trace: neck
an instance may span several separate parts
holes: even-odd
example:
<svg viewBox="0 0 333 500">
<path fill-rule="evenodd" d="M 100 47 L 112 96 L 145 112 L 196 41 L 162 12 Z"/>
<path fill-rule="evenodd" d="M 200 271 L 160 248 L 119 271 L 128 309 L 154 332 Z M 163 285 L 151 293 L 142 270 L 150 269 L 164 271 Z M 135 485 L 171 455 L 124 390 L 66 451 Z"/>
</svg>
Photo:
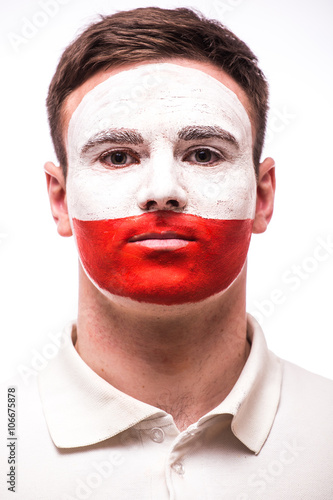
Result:
<svg viewBox="0 0 333 500">
<path fill-rule="evenodd" d="M 182 430 L 218 405 L 229 393 L 236 381 L 247 359 L 249 348 L 246 338 L 245 289 L 245 268 L 233 285 L 222 296 L 215 296 L 200 303 L 181 306 L 162 306 L 144 305 L 127 301 L 111 301 L 97 290 L 80 269 L 80 283 L 79 310 L 77 327 L 78 333 L 76 348 L 83 360 L 99 375 L 119 390 L 137 399 L 166 411 L 172 415 L 177 426 Z"/>
</svg>

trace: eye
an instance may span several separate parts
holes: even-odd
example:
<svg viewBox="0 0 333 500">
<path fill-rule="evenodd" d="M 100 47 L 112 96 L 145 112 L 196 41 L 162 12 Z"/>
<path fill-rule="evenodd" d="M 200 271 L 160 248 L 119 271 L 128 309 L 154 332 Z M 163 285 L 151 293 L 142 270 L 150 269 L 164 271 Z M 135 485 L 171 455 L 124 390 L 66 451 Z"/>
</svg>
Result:
<svg viewBox="0 0 333 500">
<path fill-rule="evenodd" d="M 207 164 L 212 164 L 218 161 L 224 160 L 224 157 L 216 152 L 210 149 L 206 148 L 201 148 L 193 151 L 188 154 L 184 159 L 184 161 L 187 161 L 192 163 Z"/>
<path fill-rule="evenodd" d="M 105 153 L 100 157 L 100 161 L 105 164 L 109 166 L 117 167 L 121 167 L 128 166 L 134 163 L 139 163 L 138 159 L 133 156 L 127 152 L 122 150 L 116 150 L 109 152 Z"/>
<path fill-rule="evenodd" d="M 207 162 L 211 161 L 212 157 L 212 155 L 211 151 L 207 149 L 202 149 L 204 150 L 196 151 L 194 154 L 196 161 L 201 162 Z"/>
<path fill-rule="evenodd" d="M 122 165 L 126 164 L 127 158 L 127 154 L 123 152 L 115 152 L 109 155 L 111 163 L 118 165 Z"/>
</svg>

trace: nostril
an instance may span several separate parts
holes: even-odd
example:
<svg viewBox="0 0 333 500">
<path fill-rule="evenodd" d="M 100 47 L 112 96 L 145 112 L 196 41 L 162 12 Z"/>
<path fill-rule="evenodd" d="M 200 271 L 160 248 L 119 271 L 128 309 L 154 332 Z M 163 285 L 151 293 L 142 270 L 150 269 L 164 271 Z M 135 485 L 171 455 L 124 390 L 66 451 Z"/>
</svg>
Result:
<svg viewBox="0 0 333 500">
<path fill-rule="evenodd" d="M 169 201 L 165 204 L 168 206 L 174 207 L 178 208 L 180 204 L 179 203 L 177 200 L 170 199 L 172 200 L 167 200 Z"/>
<path fill-rule="evenodd" d="M 152 200 L 150 202 L 149 200 L 146 204 L 146 210 L 148 210 L 148 211 L 156 205 L 156 202 Z"/>
<path fill-rule="evenodd" d="M 152 209 L 164 209 L 179 208 L 180 204 L 177 200 L 173 199 L 170 199 L 165 202 L 161 203 L 155 202 L 157 201 L 151 200 L 147 201 L 145 208 L 148 211 Z"/>
</svg>

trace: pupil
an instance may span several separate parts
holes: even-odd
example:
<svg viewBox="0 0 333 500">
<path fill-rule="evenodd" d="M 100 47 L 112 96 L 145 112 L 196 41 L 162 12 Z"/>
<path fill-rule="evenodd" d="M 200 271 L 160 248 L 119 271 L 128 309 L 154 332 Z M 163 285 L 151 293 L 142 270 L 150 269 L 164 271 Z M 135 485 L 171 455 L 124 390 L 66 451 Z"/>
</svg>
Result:
<svg viewBox="0 0 333 500">
<path fill-rule="evenodd" d="M 124 164 L 126 160 L 126 155 L 123 153 L 117 152 L 112 154 L 111 157 L 112 162 L 116 164 Z"/>
<path fill-rule="evenodd" d="M 197 160 L 202 162 L 206 162 L 211 160 L 211 152 L 208 150 L 201 150 L 196 153 L 197 159 Z"/>
</svg>

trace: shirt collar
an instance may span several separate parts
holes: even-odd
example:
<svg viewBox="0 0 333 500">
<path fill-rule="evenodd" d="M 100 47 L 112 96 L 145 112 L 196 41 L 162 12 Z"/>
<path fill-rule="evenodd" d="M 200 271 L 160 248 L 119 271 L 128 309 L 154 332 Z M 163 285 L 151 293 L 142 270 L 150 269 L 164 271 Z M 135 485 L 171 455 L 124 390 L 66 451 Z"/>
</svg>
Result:
<svg viewBox="0 0 333 500">
<path fill-rule="evenodd" d="M 69 325 L 64 332 L 63 346 L 56 357 L 51 360 L 45 369 L 39 373 L 39 387 L 44 413 L 53 442 L 58 448 L 73 448 L 91 445 L 108 439 L 146 419 L 166 416 L 165 412 L 135 399 L 119 391 L 99 376 L 81 359 L 74 346 L 76 332 L 75 325 Z M 279 359 L 269 352 L 260 326 L 252 317 L 248 315 L 248 337 L 251 344 L 250 354 L 241 374 L 233 389 L 220 405 L 199 420 L 198 425 L 215 415 L 228 413 L 233 415 L 231 427 L 236 437 L 252 451 L 259 453 L 271 429 L 277 409 L 280 395 L 281 377 L 281 369 Z"/>
<path fill-rule="evenodd" d="M 231 428 L 235 436 L 250 450 L 258 454 L 266 441 L 273 424 L 280 400 L 282 377 L 282 368 L 280 359 L 268 350 L 264 335 L 260 326 L 254 318 L 248 314 L 247 329 L 247 336 L 251 346 L 250 354 L 238 379 L 232 390 L 220 405 L 202 419 L 210 418 L 214 415 L 230 413 L 233 417 L 231 423 Z"/>
<path fill-rule="evenodd" d="M 75 349 L 76 331 L 75 325 L 71 324 L 65 329 L 64 334 L 63 346 L 59 352 L 39 374 L 39 389 L 44 413 L 50 434 L 55 445 L 60 448 L 73 448 L 91 445 L 105 440 L 121 432 L 150 417 L 164 415 L 166 414 L 157 408 L 141 402 L 123 393 L 112 386 L 98 375 L 84 362 Z"/>
</svg>

